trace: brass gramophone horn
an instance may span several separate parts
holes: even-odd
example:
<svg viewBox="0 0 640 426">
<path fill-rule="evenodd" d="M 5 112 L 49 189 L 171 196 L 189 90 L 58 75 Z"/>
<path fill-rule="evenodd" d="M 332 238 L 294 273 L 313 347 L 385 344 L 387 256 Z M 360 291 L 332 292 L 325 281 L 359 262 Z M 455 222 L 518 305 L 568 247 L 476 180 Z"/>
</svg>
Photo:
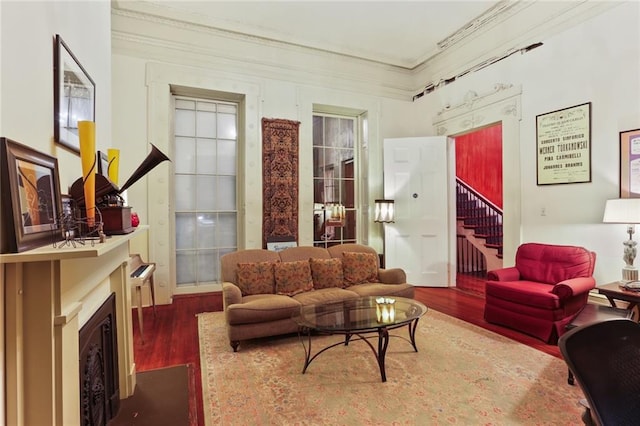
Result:
<svg viewBox="0 0 640 426">
<path fill-rule="evenodd" d="M 160 163 L 164 161 L 171 160 L 155 146 L 151 143 L 152 150 L 145 159 L 138 167 L 131 176 L 125 183 L 118 191 L 120 194 L 144 176 Z"/>
</svg>

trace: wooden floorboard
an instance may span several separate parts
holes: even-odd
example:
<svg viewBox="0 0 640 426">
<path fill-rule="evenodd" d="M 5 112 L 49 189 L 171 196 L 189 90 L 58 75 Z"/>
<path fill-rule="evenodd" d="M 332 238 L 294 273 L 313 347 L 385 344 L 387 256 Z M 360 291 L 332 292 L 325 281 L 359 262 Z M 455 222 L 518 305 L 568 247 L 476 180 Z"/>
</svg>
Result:
<svg viewBox="0 0 640 426">
<path fill-rule="evenodd" d="M 202 410 L 201 377 L 197 325 L 197 314 L 203 312 L 222 311 L 222 297 L 220 292 L 183 296 L 174 296 L 173 304 L 157 306 L 155 317 L 152 308 L 144 308 L 144 343 L 140 335 L 136 311 L 132 312 L 134 337 L 134 355 L 137 371 L 143 371 L 183 364 L 190 364 L 194 365 L 196 395 L 198 411 L 198 425 L 204 425 Z M 484 300 L 482 292 L 461 290 L 454 288 L 432 288 L 418 287 L 414 297 L 430 308 L 495 332 L 554 356 L 561 357 L 556 345 L 549 345 L 535 338 L 507 328 L 486 323 L 483 318 Z M 470 288 L 477 289 L 479 277 L 459 277 L 458 281 L 463 288 L 464 280 L 476 280 Z"/>
</svg>

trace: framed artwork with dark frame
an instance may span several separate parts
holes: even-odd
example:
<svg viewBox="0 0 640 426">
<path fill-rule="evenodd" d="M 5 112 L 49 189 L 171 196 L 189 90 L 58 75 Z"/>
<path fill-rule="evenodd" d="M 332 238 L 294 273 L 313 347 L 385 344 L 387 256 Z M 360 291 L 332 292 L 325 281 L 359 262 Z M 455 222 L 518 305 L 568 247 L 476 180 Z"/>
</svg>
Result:
<svg viewBox="0 0 640 426">
<path fill-rule="evenodd" d="M 21 252 L 60 240 L 62 235 L 59 220 L 61 209 L 61 198 L 59 184 L 58 162 L 56 158 L 38 151 L 7 138 L 0 138 L 0 174 L 3 184 L 1 190 L 1 197 L 3 208 L 1 253 L 16 253 Z"/>
<path fill-rule="evenodd" d="M 640 198 L 640 129 L 622 131 L 619 133 L 620 151 L 620 198 Z"/>
<path fill-rule="evenodd" d="M 536 116 L 536 145 L 537 185 L 580 183 L 591 182 L 591 102 L 586 103 L 542 114 Z"/>
<path fill-rule="evenodd" d="M 55 38 L 54 57 L 54 132 L 55 142 L 66 147 L 80 154 L 77 121 L 95 121 L 95 98 L 96 90 L 95 83 L 58 33 Z"/>
</svg>

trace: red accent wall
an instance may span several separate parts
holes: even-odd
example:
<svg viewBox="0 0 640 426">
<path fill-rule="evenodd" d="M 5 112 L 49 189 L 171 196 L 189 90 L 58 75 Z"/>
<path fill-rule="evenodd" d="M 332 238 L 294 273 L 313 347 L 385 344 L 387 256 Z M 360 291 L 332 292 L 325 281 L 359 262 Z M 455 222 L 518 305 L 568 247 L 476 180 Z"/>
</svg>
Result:
<svg viewBox="0 0 640 426">
<path fill-rule="evenodd" d="M 498 124 L 460 136 L 455 138 L 456 154 L 456 176 L 464 181 L 493 203 L 501 208 L 503 207 L 502 162 L 502 125 Z"/>
</svg>

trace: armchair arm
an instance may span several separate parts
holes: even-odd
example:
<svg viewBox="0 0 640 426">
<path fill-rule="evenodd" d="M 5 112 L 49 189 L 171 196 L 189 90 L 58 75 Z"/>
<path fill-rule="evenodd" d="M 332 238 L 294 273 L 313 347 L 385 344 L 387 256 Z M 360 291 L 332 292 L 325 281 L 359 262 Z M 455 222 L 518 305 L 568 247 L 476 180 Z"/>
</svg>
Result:
<svg viewBox="0 0 640 426">
<path fill-rule="evenodd" d="M 381 283 L 388 284 L 401 284 L 406 283 L 406 274 L 404 270 L 400 268 L 392 268 L 388 269 L 379 269 L 379 279 Z"/>
<path fill-rule="evenodd" d="M 519 270 L 515 267 L 509 267 L 488 271 L 487 276 L 487 280 L 494 281 L 515 281 L 520 280 L 520 274 Z"/>
<path fill-rule="evenodd" d="M 587 292 L 594 288 L 595 288 L 595 279 L 592 277 L 579 277 L 562 281 L 554 285 L 553 289 L 551 290 L 553 294 L 557 294 L 560 299 L 567 299 L 573 296 Z"/>
<path fill-rule="evenodd" d="M 234 304 L 241 303 L 242 299 L 242 296 L 240 288 L 234 284 L 230 282 L 222 282 L 223 302 L 223 308 L 226 312 L 228 306 Z"/>
</svg>

